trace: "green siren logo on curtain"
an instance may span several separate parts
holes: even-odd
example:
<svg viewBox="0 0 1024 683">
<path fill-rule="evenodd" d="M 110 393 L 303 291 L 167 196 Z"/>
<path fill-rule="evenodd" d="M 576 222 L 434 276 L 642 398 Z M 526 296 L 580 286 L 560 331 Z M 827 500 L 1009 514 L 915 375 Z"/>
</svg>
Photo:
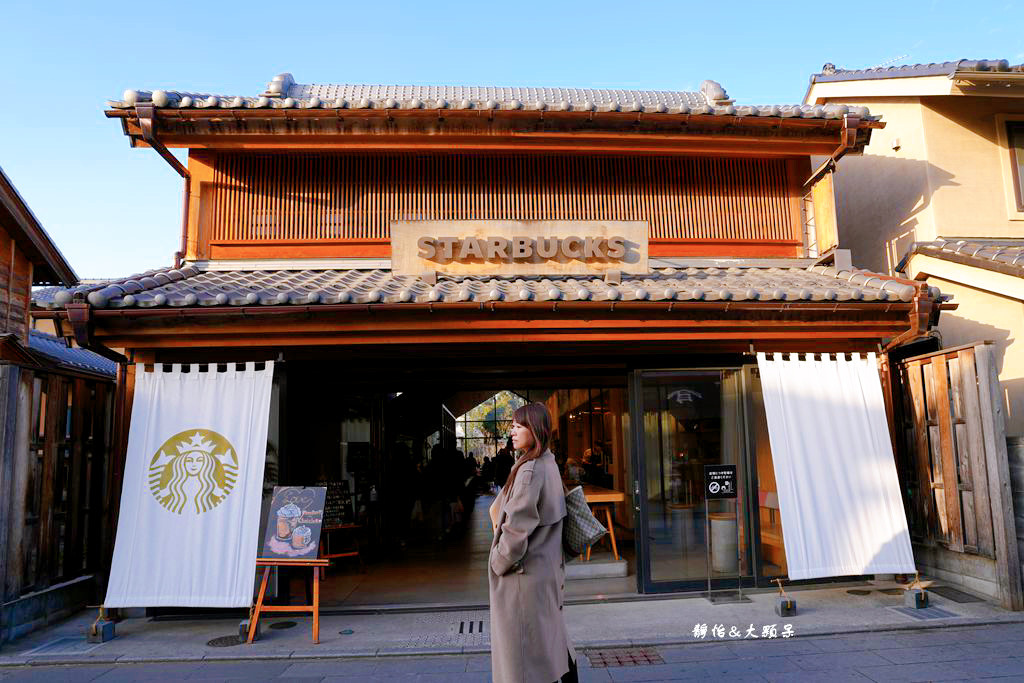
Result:
<svg viewBox="0 0 1024 683">
<path fill-rule="evenodd" d="M 163 444 L 151 460 L 149 471 L 150 490 L 159 504 L 173 512 L 181 514 L 187 505 L 198 514 L 208 511 L 223 501 L 233 490 L 238 474 L 238 460 L 236 452 L 226 438 L 209 429 L 190 429 L 174 435 Z"/>
</svg>

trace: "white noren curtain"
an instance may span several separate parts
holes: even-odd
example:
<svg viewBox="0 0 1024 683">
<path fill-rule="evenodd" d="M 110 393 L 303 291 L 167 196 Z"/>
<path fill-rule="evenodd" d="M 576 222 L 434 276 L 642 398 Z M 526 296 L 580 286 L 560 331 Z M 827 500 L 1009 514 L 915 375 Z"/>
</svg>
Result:
<svg viewBox="0 0 1024 683">
<path fill-rule="evenodd" d="M 913 573 L 914 561 L 889 434 L 875 354 L 853 355 L 852 359 L 792 355 L 786 360 L 778 353 L 771 361 L 761 352 L 758 357 L 784 537 L 789 579 L 885 573 Z"/>
<path fill-rule="evenodd" d="M 252 602 L 273 368 L 269 361 L 264 370 L 258 370 L 249 362 L 240 371 L 231 363 L 225 373 L 212 364 L 206 372 L 196 365 L 189 367 L 156 365 L 152 373 L 138 364 L 116 538 L 105 607 L 195 606 L 200 607 L 248 607 Z"/>
</svg>

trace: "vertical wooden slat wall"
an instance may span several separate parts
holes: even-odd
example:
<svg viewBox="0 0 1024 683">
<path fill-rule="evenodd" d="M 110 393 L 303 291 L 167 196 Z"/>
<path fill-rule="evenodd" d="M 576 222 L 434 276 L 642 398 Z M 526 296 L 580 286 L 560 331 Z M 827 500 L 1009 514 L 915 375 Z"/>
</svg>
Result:
<svg viewBox="0 0 1024 683">
<path fill-rule="evenodd" d="M 647 220 L 651 239 L 795 240 L 785 160 L 645 157 L 531 157 L 295 155 L 232 155 L 220 156 L 215 163 L 211 235 L 213 241 L 387 239 L 391 220 Z"/>
<path fill-rule="evenodd" d="M 974 348 L 962 348 L 908 360 L 900 364 L 900 383 L 905 393 L 905 444 L 916 463 L 918 500 L 916 512 L 923 522 L 917 530 L 926 540 L 940 541 L 951 550 L 976 554 L 991 558 L 995 556 L 993 520 L 986 461 L 986 448 L 983 441 L 979 378 Z"/>
</svg>

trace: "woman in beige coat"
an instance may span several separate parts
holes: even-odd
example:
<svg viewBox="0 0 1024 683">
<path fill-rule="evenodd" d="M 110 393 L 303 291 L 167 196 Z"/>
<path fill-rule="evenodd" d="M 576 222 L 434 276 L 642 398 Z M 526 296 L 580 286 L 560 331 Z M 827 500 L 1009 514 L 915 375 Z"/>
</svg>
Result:
<svg viewBox="0 0 1024 683">
<path fill-rule="evenodd" d="M 489 558 L 489 584 L 492 674 L 494 683 L 550 683 L 558 681 L 576 681 L 575 653 L 570 645 L 562 612 L 565 574 L 562 544 L 562 521 L 566 514 L 564 491 L 557 465 L 548 447 L 551 433 L 551 418 L 544 404 L 535 403 L 519 408 L 513 416 L 512 440 L 515 448 L 523 453 L 513 467 L 505 486 L 490 509 L 495 531 Z"/>
</svg>

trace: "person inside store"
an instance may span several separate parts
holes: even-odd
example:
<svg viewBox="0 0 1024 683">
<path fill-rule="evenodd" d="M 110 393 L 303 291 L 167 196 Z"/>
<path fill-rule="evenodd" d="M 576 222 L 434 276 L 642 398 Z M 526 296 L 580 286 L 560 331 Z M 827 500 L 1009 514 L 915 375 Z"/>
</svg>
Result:
<svg viewBox="0 0 1024 683">
<path fill-rule="evenodd" d="M 501 449 L 495 457 L 493 467 L 494 481 L 499 489 L 504 487 L 507 479 L 514 463 L 511 447 L 506 447 Z"/>
<path fill-rule="evenodd" d="M 607 477 L 604 469 L 600 462 L 596 461 L 592 451 L 590 448 L 584 450 L 583 457 L 583 481 L 592 485 L 597 486 L 607 487 Z"/>
<path fill-rule="evenodd" d="M 490 508 L 494 536 L 488 560 L 492 676 L 495 683 L 578 681 L 574 651 L 570 643 L 563 615 L 565 571 L 562 538 L 563 520 L 566 514 L 565 492 L 558 466 L 550 450 L 551 418 L 544 404 L 532 403 L 517 409 L 513 417 L 512 435 L 513 445 L 521 454 L 510 471 L 506 485 Z"/>
<path fill-rule="evenodd" d="M 494 474 L 494 465 L 492 456 L 485 456 L 481 469 L 481 489 L 487 493 L 491 493 L 491 488 L 493 484 Z"/>
</svg>

